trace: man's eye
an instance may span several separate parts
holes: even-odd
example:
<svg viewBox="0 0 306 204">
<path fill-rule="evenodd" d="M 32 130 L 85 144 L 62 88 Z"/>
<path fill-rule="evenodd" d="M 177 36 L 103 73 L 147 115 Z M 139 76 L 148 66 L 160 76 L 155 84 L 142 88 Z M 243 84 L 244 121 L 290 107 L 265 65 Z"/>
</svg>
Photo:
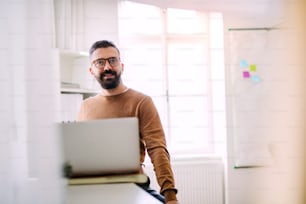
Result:
<svg viewBox="0 0 306 204">
<path fill-rule="evenodd" d="M 105 61 L 103 60 L 98 60 L 96 63 L 100 65 L 104 65 L 105 63 Z"/>
<path fill-rule="evenodd" d="M 116 58 L 110 58 L 109 61 L 112 65 L 113 64 L 116 62 Z"/>
</svg>

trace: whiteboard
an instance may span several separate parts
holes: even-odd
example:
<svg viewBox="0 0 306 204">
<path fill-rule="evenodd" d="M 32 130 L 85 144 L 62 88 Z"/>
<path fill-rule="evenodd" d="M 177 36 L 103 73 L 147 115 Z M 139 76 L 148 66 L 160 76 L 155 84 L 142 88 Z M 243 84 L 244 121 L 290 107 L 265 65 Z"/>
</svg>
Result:
<svg viewBox="0 0 306 204">
<path fill-rule="evenodd" d="M 227 82 L 227 98 L 229 106 L 229 128 L 232 136 L 234 160 L 236 168 L 263 166 L 269 165 L 273 163 L 273 136 L 278 133 L 276 125 L 279 125 L 280 121 L 275 122 L 278 112 L 281 108 L 276 105 L 275 99 L 279 98 L 278 92 L 282 82 L 275 80 L 280 75 L 276 74 L 280 65 L 277 64 L 277 60 L 278 50 L 282 50 L 282 48 L 276 49 L 277 43 L 275 36 L 275 31 L 264 29 L 251 29 L 247 30 L 229 30 L 229 66 Z"/>
</svg>

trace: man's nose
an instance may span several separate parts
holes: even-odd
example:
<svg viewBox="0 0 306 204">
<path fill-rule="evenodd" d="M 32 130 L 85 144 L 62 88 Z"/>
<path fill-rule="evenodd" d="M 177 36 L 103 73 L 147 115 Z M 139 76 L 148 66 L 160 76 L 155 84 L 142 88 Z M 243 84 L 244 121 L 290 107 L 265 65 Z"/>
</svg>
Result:
<svg viewBox="0 0 306 204">
<path fill-rule="evenodd" d="M 104 70 L 111 70 L 112 68 L 112 67 L 108 61 L 109 60 L 106 60 L 104 68 Z"/>
</svg>

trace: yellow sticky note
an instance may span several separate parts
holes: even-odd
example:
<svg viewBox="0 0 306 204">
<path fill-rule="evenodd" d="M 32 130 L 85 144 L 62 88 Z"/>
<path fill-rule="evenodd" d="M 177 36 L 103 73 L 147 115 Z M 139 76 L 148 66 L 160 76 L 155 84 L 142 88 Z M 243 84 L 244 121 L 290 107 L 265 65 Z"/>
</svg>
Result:
<svg viewBox="0 0 306 204">
<path fill-rule="evenodd" d="M 256 68 L 257 68 L 255 64 L 250 64 L 249 70 L 252 72 L 256 72 Z"/>
</svg>

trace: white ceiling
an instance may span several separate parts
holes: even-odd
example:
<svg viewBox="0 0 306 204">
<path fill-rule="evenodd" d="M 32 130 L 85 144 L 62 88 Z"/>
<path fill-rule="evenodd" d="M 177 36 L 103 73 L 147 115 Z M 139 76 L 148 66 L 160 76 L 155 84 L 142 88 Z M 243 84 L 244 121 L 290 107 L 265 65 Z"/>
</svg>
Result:
<svg viewBox="0 0 306 204">
<path fill-rule="evenodd" d="M 222 12 L 226 16 L 237 18 L 253 18 L 262 19 L 264 22 L 270 19 L 272 24 L 272 19 L 277 19 L 281 18 L 285 7 L 285 3 L 291 0 L 133 0 L 131 1 L 142 3 L 158 6 L 164 8 L 176 8 L 197 10 L 201 11 L 210 12 Z"/>
</svg>

